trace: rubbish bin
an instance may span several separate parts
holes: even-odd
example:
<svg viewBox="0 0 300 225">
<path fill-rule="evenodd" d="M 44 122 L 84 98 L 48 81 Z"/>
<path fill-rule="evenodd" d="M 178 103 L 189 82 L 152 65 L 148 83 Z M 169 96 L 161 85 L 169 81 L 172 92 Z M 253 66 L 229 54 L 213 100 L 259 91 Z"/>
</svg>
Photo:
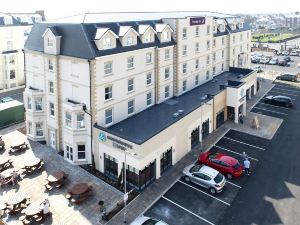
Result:
<svg viewBox="0 0 300 225">
<path fill-rule="evenodd" d="M 101 213 L 104 212 L 104 200 L 103 202 L 102 200 L 98 202 L 99 210 Z"/>
</svg>

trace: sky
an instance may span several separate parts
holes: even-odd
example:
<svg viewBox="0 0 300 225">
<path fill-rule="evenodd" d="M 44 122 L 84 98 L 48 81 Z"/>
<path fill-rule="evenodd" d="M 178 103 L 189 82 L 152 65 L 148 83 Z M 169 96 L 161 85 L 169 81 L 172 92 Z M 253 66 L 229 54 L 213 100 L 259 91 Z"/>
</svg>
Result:
<svg viewBox="0 0 300 225">
<path fill-rule="evenodd" d="M 62 0 L 0 0 L 0 12 L 33 12 L 37 10 L 45 10 L 46 19 L 53 19 L 89 12 L 129 12 L 162 11 L 209 11 L 235 14 L 240 13 L 285 13 L 297 11 L 300 11 L 300 3 L 296 0 L 285 0 L 280 2 L 272 0 L 147 0 L 149 1 L 141 0 Z"/>
</svg>

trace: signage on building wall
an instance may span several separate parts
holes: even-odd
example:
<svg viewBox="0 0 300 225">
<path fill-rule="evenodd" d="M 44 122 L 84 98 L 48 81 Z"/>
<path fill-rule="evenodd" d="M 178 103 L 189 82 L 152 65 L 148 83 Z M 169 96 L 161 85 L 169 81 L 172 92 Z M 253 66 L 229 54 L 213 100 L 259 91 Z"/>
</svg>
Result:
<svg viewBox="0 0 300 225">
<path fill-rule="evenodd" d="M 113 147 L 118 148 L 122 150 L 126 150 L 126 148 L 130 148 L 131 149 L 133 148 L 132 145 L 128 144 L 129 143 L 123 142 L 123 141 L 110 136 L 107 136 L 107 139 L 112 141 L 113 143 Z"/>
<path fill-rule="evenodd" d="M 195 18 L 190 18 L 190 26 L 196 25 L 200 25 L 205 24 L 205 17 L 197 17 Z"/>
<path fill-rule="evenodd" d="M 106 134 L 101 132 L 100 131 L 98 138 L 99 136 L 99 140 L 103 142 L 107 141 L 106 140 Z"/>
</svg>

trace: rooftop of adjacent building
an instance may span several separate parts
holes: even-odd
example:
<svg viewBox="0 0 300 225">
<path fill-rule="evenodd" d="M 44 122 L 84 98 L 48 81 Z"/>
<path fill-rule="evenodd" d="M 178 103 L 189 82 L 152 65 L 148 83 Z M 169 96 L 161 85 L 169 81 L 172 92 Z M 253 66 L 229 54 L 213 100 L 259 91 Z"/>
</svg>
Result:
<svg viewBox="0 0 300 225">
<path fill-rule="evenodd" d="M 99 129 L 117 136 L 126 140 L 140 145 L 162 131 L 200 107 L 203 104 L 211 100 L 216 95 L 227 87 L 239 87 L 241 83 L 241 79 L 252 74 L 253 71 L 249 69 L 231 68 L 228 72 L 224 72 L 214 78 L 214 79 L 195 88 L 178 97 L 174 97 L 160 104 L 155 105 L 118 123 L 106 128 L 96 124 L 94 126 Z"/>
<path fill-rule="evenodd" d="M 33 24 L 41 22 L 45 20 L 44 17 L 44 11 L 40 10 L 42 11 L 37 11 L 33 13 L 4 13 L 0 12 L 0 26 L 12 26 L 29 25 L 33 25 Z"/>
<path fill-rule="evenodd" d="M 145 20 L 159 20 L 163 18 L 183 18 L 190 17 L 207 16 L 211 16 L 217 18 L 239 18 L 238 16 L 234 15 L 215 12 L 205 11 L 163 11 L 161 12 L 111 12 L 93 13 L 89 13 L 79 14 L 71 16 L 51 20 L 48 22 L 55 23 L 99 23 L 99 21 L 104 23 L 115 22 L 126 22 L 139 21 L 142 17 L 144 21 Z"/>
</svg>

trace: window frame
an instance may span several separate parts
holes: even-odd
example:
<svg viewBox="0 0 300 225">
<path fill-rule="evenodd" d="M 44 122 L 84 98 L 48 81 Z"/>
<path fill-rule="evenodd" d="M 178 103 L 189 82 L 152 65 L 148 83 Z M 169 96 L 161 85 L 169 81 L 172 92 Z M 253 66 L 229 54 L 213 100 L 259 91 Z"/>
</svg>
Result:
<svg viewBox="0 0 300 225">
<path fill-rule="evenodd" d="M 36 122 L 35 125 L 35 136 L 38 137 L 44 137 L 44 135 L 43 122 Z M 42 132 L 42 135 L 38 135 L 38 132 Z M 38 130 L 38 128 L 37 124 L 38 125 L 39 123 L 40 126 Z"/>
<path fill-rule="evenodd" d="M 127 89 L 128 93 L 134 92 L 134 78 L 131 78 L 127 80 Z M 132 81 L 131 85 L 129 82 L 131 82 Z"/>
<path fill-rule="evenodd" d="M 53 102 L 49 102 L 49 115 L 51 118 L 55 118 L 55 106 Z M 54 107 L 51 107 L 52 106 Z"/>
<path fill-rule="evenodd" d="M 187 74 L 187 63 L 183 63 L 182 66 L 182 74 L 185 75 Z"/>
<path fill-rule="evenodd" d="M 134 68 L 134 58 L 135 57 L 131 56 L 127 58 L 127 69 L 129 69 L 129 70 Z"/>
<path fill-rule="evenodd" d="M 130 115 L 134 114 L 135 110 L 135 101 L 136 100 L 133 99 L 129 100 L 127 105 L 128 107 L 128 115 Z M 130 105 L 131 104 L 133 105 Z"/>
<path fill-rule="evenodd" d="M 86 159 L 86 145 L 84 144 L 77 144 L 77 160 L 80 161 L 85 161 Z M 84 146 L 84 150 L 80 150 L 79 147 L 80 146 Z M 80 157 L 80 154 L 84 154 L 84 158 Z"/>
<path fill-rule="evenodd" d="M 65 111 L 64 119 L 65 125 L 65 127 L 71 129 L 73 128 L 72 124 L 73 122 L 72 113 L 68 112 L 70 111 Z M 70 116 L 70 118 L 67 117 Z"/>
<path fill-rule="evenodd" d="M 148 72 L 146 75 L 146 85 L 148 86 L 152 84 L 152 72 Z M 149 81 L 150 79 L 150 83 Z"/>
<path fill-rule="evenodd" d="M 78 130 L 82 130 L 86 128 L 85 121 L 85 113 L 77 113 L 76 116 L 76 129 Z M 82 120 L 78 120 L 79 116 L 82 116 Z"/>
<path fill-rule="evenodd" d="M 113 96 L 113 86 L 111 85 L 107 86 L 104 88 L 104 100 L 107 101 L 111 100 Z M 108 89 L 108 93 L 107 91 Z"/>
<path fill-rule="evenodd" d="M 104 74 L 105 76 L 110 75 L 113 73 L 113 62 L 111 61 L 106 61 L 108 62 L 104 62 Z"/>
<path fill-rule="evenodd" d="M 187 39 L 187 28 L 185 27 L 183 28 L 182 29 L 182 39 Z"/>
<path fill-rule="evenodd" d="M 165 99 L 170 97 L 170 85 L 166 85 L 168 86 L 165 86 L 164 93 Z"/>
<path fill-rule="evenodd" d="M 104 117 L 105 115 L 105 125 L 107 126 L 113 123 L 113 108 L 108 108 L 110 109 L 106 109 L 104 113 L 105 113 Z M 108 124 L 107 120 L 108 122 L 108 118 L 110 118 L 110 122 Z M 108 115 L 108 113 L 110 110 L 110 115 Z"/>
<path fill-rule="evenodd" d="M 152 92 L 148 92 L 146 95 L 146 103 L 147 107 L 148 107 L 152 105 Z"/>
</svg>

